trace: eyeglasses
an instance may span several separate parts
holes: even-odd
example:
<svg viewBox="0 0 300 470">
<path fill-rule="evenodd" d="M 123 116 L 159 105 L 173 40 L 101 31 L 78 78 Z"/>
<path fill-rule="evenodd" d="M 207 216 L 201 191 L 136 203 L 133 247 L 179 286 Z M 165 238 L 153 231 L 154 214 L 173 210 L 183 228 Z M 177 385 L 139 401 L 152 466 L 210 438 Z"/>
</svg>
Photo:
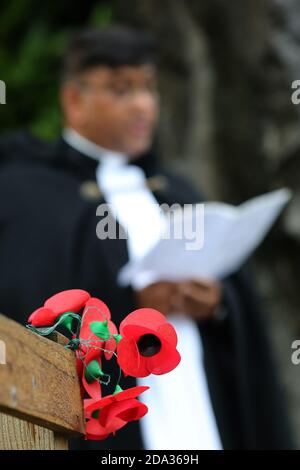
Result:
<svg viewBox="0 0 300 470">
<path fill-rule="evenodd" d="M 122 100 L 127 101 L 131 100 L 135 98 L 137 94 L 147 94 L 154 98 L 158 98 L 159 93 L 156 84 L 150 84 L 143 86 L 138 87 L 129 85 L 100 85 L 93 83 L 85 81 L 78 81 L 79 86 L 85 90 L 94 92 L 99 93 L 108 93 L 114 97 Z"/>
</svg>

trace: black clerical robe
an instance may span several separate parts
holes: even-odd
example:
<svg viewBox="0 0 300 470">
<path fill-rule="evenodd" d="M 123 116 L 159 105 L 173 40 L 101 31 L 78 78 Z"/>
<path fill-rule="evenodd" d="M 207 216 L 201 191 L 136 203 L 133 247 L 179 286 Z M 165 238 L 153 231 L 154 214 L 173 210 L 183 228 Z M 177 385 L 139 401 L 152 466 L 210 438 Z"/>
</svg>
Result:
<svg viewBox="0 0 300 470">
<path fill-rule="evenodd" d="M 0 210 L 0 311 L 25 325 L 29 314 L 43 303 L 46 298 L 61 290 L 73 288 L 85 289 L 108 304 L 114 321 L 118 325 L 125 316 L 136 308 L 134 294 L 131 288 L 120 288 L 116 280 L 119 270 L 128 260 L 126 240 L 99 240 L 96 235 L 96 226 L 99 221 L 96 212 L 97 206 L 105 201 L 96 184 L 95 173 L 97 162 L 73 149 L 62 139 L 53 145 L 45 144 L 24 133 L 3 139 L 0 143 L 0 192 L 2 204 Z M 228 312 L 227 317 L 221 321 L 209 320 L 198 324 L 203 341 L 205 366 L 210 394 L 224 449 L 276 449 L 293 448 L 293 443 L 285 411 L 283 394 L 277 379 L 277 372 L 271 355 L 264 322 L 246 268 L 223 280 L 224 293 L 223 302 Z M 185 180 L 162 167 L 152 154 L 148 154 L 133 162 L 144 170 L 155 197 L 159 203 L 184 204 L 199 202 L 202 198 Z M 139 424 L 134 422 L 117 432 L 116 436 L 100 442 L 72 441 L 71 448 L 110 449 L 137 449 L 143 446 Z M 124 389 L 135 385 L 135 379 L 127 377 L 124 382 Z"/>
</svg>

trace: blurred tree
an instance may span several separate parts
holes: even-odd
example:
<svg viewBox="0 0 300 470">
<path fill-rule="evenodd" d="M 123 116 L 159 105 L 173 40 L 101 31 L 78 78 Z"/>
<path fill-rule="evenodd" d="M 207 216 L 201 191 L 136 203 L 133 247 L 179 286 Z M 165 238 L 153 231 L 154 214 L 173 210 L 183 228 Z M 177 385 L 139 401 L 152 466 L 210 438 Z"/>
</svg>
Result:
<svg viewBox="0 0 300 470">
<path fill-rule="evenodd" d="M 2 2 L 0 21 L 0 79 L 5 81 L 7 85 L 7 104 L 0 109 L 0 126 L 1 132 L 9 131 L 18 128 L 27 128 L 42 138 L 51 139 L 56 138 L 61 128 L 60 112 L 57 98 L 59 74 L 59 59 L 70 34 L 77 29 L 89 26 L 105 26 L 113 20 L 113 2 L 100 2 L 88 1 L 83 4 L 77 4 L 68 0 L 64 2 L 53 2 L 47 1 L 42 4 L 35 0 L 14 0 Z"/>
</svg>

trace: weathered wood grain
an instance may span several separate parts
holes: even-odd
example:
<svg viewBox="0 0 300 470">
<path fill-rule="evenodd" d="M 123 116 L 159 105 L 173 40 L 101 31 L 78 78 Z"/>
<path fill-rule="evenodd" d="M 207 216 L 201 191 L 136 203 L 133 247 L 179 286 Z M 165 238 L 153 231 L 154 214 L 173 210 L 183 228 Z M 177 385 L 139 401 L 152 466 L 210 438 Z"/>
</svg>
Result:
<svg viewBox="0 0 300 470">
<path fill-rule="evenodd" d="M 15 322 L 0 314 L 0 340 L 6 344 L 6 364 L 0 364 L 0 411 L 51 430 L 65 433 L 71 436 L 79 436 L 84 434 L 84 423 L 82 403 L 74 353 L 62 346 L 66 340 L 61 336 L 53 336 L 60 344 L 55 343 L 32 332 Z"/>
<path fill-rule="evenodd" d="M 0 414 L 0 450 L 68 450 L 68 441 L 65 435 L 55 432 L 49 429 L 43 428 L 35 424 L 1 413 Z"/>
</svg>

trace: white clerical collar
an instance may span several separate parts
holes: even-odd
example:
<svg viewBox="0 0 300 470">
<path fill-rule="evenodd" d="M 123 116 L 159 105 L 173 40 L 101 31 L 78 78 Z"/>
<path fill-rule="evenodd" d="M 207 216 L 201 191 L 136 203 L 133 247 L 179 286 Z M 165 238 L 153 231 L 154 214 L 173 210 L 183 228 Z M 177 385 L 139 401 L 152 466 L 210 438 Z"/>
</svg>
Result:
<svg viewBox="0 0 300 470">
<path fill-rule="evenodd" d="M 84 137 L 72 128 L 65 128 L 62 133 L 63 139 L 72 147 L 77 150 L 81 153 L 98 161 L 102 163 L 107 163 L 120 165 L 128 162 L 128 157 L 124 154 L 120 152 L 113 151 L 102 147 L 96 144 L 88 139 Z"/>
</svg>

